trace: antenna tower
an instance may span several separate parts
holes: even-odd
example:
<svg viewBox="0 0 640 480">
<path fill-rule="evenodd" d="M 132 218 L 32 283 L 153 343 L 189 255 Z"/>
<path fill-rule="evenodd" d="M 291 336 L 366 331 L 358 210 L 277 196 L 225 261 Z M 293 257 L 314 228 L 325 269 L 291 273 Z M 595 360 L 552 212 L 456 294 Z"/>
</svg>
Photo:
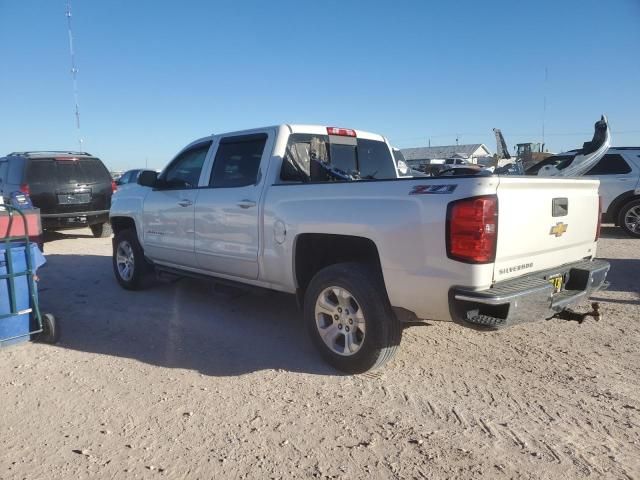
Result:
<svg viewBox="0 0 640 480">
<path fill-rule="evenodd" d="M 71 65 L 71 73 L 73 86 L 73 90 L 75 109 L 75 120 L 78 138 L 78 142 L 80 147 L 80 151 L 84 151 L 83 146 L 83 140 L 80 128 L 80 117 L 78 95 L 77 75 L 78 71 L 75 60 L 75 54 L 73 41 L 72 24 L 72 19 L 71 0 L 68 0 L 66 6 L 66 10 L 65 14 L 67 19 L 69 46 Z"/>
</svg>

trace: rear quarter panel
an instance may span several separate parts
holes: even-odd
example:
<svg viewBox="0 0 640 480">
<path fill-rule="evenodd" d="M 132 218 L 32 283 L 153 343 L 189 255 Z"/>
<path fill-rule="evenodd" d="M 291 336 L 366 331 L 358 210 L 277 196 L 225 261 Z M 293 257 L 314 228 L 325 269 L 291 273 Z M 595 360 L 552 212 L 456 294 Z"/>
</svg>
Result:
<svg viewBox="0 0 640 480">
<path fill-rule="evenodd" d="M 264 209 L 263 226 L 264 249 L 262 257 L 261 278 L 280 289 L 294 292 L 296 287 L 294 258 L 296 237 L 304 233 L 323 233 L 358 236 L 372 240 L 377 247 L 388 295 L 392 305 L 408 309 L 425 318 L 449 319 L 448 292 L 452 285 L 475 285 L 489 287 L 492 279 L 493 265 L 473 265 L 453 261 L 447 258 L 445 239 L 445 225 L 447 205 L 450 201 L 471 196 L 495 193 L 498 182 L 498 177 L 472 177 L 468 178 L 433 178 L 341 183 L 274 185 L 267 190 Z M 455 191 L 445 194 L 412 194 L 416 186 L 455 185 Z M 287 232 L 281 244 L 275 239 L 283 229 Z"/>
</svg>

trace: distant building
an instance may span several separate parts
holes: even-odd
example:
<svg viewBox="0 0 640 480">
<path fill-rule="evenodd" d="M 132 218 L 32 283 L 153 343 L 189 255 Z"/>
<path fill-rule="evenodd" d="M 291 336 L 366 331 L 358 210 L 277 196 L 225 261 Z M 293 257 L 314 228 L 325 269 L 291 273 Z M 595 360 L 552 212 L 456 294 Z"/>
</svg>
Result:
<svg viewBox="0 0 640 480">
<path fill-rule="evenodd" d="M 461 159 L 467 162 L 475 164 L 478 163 L 478 159 L 483 159 L 492 155 L 488 148 L 483 144 L 469 144 L 465 145 L 456 145 L 408 148 L 400 149 L 407 162 L 412 167 L 416 167 L 432 163 L 442 163 L 448 159 Z"/>
</svg>

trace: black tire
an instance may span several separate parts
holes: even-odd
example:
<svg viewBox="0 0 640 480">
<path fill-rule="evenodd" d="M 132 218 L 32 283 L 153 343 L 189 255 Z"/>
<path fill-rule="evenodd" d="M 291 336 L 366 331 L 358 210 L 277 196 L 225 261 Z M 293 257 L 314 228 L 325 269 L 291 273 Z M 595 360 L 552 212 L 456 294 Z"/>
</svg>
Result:
<svg viewBox="0 0 640 480">
<path fill-rule="evenodd" d="M 110 222 L 105 222 L 98 224 L 90 225 L 90 228 L 94 237 L 99 238 L 110 238 L 113 232 Z"/>
<path fill-rule="evenodd" d="M 35 336 L 34 341 L 41 343 L 55 344 L 59 341 L 60 335 L 60 327 L 53 314 L 46 313 L 41 315 L 42 323 L 42 327 L 43 331 L 39 333 Z"/>
<path fill-rule="evenodd" d="M 304 316 L 308 330 L 313 342 L 326 361 L 336 369 L 350 374 L 361 373 L 381 366 L 393 357 L 401 341 L 402 331 L 401 323 L 392 312 L 380 273 L 374 268 L 362 263 L 340 263 L 322 269 L 312 279 L 305 293 L 304 308 Z M 330 286 L 346 289 L 362 311 L 366 328 L 361 344 L 355 353 L 347 355 L 336 353 L 322 339 L 316 317 L 316 301 Z M 333 321 L 329 315 L 325 315 L 327 319 Z"/>
<path fill-rule="evenodd" d="M 640 214 L 640 199 L 635 199 L 623 205 L 619 213 L 618 219 L 618 223 L 627 234 L 632 237 L 636 238 L 640 238 L 640 222 L 635 224 L 635 229 L 629 226 L 625 220 L 628 214 L 635 212 Z"/>
<path fill-rule="evenodd" d="M 152 269 L 152 267 L 145 258 L 143 250 L 138 240 L 135 230 L 127 229 L 117 233 L 113 241 L 113 248 L 112 263 L 115 276 L 119 284 L 124 288 L 130 290 L 138 290 L 144 287 L 145 281 Z M 133 261 L 129 263 L 133 270 L 130 275 L 125 275 L 119 268 L 117 259 L 119 246 L 126 250 L 126 245 L 129 245 L 132 251 Z"/>
</svg>

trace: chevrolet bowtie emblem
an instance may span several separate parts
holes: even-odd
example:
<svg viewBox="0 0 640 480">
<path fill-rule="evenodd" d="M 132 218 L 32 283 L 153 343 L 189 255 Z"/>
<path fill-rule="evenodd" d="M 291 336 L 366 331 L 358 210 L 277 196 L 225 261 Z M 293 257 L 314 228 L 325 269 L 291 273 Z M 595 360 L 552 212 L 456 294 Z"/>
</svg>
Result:
<svg viewBox="0 0 640 480">
<path fill-rule="evenodd" d="M 551 235 L 555 235 L 555 237 L 559 237 L 561 236 L 567 231 L 568 225 L 563 223 L 564 222 L 558 222 L 556 225 L 551 227 L 549 234 Z"/>
</svg>

